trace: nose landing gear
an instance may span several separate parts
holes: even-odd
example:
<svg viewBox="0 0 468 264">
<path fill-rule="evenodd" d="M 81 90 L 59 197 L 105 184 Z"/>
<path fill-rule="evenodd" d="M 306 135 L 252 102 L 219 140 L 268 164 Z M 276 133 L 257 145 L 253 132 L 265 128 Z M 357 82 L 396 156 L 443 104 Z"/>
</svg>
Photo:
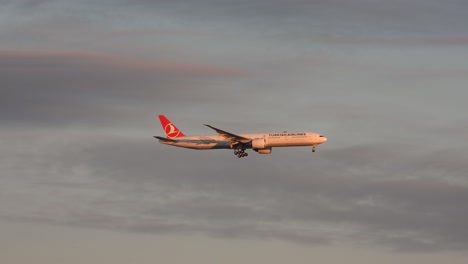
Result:
<svg viewBox="0 0 468 264">
<path fill-rule="evenodd" d="M 312 147 L 312 152 L 315 152 L 317 150 L 315 148 L 317 147 L 315 146 Z"/>
<path fill-rule="evenodd" d="M 245 149 L 235 149 L 234 151 L 234 155 L 237 155 L 239 159 L 240 158 L 248 156 L 248 153 L 245 152 Z"/>
</svg>

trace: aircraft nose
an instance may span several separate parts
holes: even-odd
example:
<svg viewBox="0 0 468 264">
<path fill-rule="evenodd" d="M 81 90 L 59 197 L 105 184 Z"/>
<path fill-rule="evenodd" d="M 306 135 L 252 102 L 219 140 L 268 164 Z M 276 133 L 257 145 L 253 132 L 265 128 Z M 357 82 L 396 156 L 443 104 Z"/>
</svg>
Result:
<svg viewBox="0 0 468 264">
<path fill-rule="evenodd" d="M 327 142 L 327 138 L 325 136 L 321 135 L 319 136 L 321 140 L 321 143 Z"/>
</svg>

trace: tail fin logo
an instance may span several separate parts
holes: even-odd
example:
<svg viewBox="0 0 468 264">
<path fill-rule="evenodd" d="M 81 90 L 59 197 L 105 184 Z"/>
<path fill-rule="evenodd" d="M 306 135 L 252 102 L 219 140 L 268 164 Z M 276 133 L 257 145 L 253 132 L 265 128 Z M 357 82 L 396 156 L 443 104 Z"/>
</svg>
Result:
<svg viewBox="0 0 468 264">
<path fill-rule="evenodd" d="M 163 115 L 159 115 L 158 117 L 159 117 L 161 124 L 162 127 L 167 137 L 169 138 L 184 137 L 185 135 L 168 119 Z"/>
<path fill-rule="evenodd" d="M 172 123 L 167 123 L 169 124 L 166 124 L 165 128 L 164 128 L 166 136 L 170 138 L 177 137 L 180 135 L 181 131 L 176 128 Z"/>
</svg>

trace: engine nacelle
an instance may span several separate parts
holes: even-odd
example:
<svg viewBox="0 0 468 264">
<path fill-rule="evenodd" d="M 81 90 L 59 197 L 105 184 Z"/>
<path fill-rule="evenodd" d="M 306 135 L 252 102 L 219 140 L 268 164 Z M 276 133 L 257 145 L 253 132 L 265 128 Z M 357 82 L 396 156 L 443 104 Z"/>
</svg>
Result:
<svg viewBox="0 0 468 264">
<path fill-rule="evenodd" d="M 264 149 L 266 145 L 265 139 L 263 138 L 257 138 L 252 140 L 252 148 L 255 149 Z"/>
<path fill-rule="evenodd" d="M 256 149 L 254 150 L 260 154 L 271 154 L 272 150 L 271 148 L 267 148 L 263 149 Z"/>
</svg>

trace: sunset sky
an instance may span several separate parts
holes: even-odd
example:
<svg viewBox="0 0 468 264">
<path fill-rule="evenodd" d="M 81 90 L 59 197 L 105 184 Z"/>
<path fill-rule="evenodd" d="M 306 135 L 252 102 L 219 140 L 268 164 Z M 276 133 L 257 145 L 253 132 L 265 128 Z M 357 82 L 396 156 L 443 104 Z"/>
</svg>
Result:
<svg viewBox="0 0 468 264">
<path fill-rule="evenodd" d="M 456 0 L 155 0 L 74 1 L 68 0 L 0 0 L 0 263 L 174 263 L 270 263 L 385 263 L 468 263 L 468 1 Z M 213 134 L 203 123 L 236 133 L 315 131 L 329 138 L 314 154 L 310 148 L 274 148 L 271 155 L 258 155 L 251 150 L 249 156 L 240 160 L 229 150 L 197 151 L 161 145 L 152 136 L 164 134 L 156 115 L 165 113 L 186 135 Z"/>
</svg>

